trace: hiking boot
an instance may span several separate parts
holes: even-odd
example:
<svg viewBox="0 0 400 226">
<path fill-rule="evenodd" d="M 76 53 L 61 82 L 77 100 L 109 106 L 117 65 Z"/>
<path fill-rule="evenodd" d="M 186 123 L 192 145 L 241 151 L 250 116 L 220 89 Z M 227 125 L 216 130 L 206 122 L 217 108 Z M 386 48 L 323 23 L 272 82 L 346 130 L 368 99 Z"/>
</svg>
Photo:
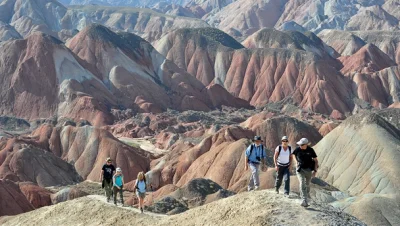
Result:
<svg viewBox="0 0 400 226">
<path fill-rule="evenodd" d="M 259 187 L 257 185 L 254 190 L 254 191 L 258 191 L 259 189 Z"/>
<path fill-rule="evenodd" d="M 284 197 L 290 198 L 289 197 L 289 193 L 284 193 Z"/>
<path fill-rule="evenodd" d="M 307 207 L 310 205 L 306 202 L 308 201 L 303 200 L 303 202 L 301 204 L 302 207 Z"/>
<path fill-rule="evenodd" d="M 275 190 L 276 194 L 279 194 L 279 189 L 277 187 Z"/>
<path fill-rule="evenodd" d="M 110 202 L 110 198 L 107 198 L 107 202 Z"/>
<path fill-rule="evenodd" d="M 143 208 L 140 208 L 141 213 L 145 212 L 143 210 Z"/>
<path fill-rule="evenodd" d="M 249 192 L 253 190 L 253 188 L 248 187 L 247 191 Z"/>
</svg>

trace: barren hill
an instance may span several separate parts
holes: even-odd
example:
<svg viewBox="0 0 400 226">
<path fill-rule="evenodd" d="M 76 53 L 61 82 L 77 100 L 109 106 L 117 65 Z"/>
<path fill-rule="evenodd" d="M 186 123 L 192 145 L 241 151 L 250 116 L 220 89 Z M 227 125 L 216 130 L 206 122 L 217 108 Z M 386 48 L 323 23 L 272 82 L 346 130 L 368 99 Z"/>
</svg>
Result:
<svg viewBox="0 0 400 226">
<path fill-rule="evenodd" d="M 315 148 L 319 157 L 321 167 L 319 171 L 319 176 L 342 191 L 346 192 L 356 197 L 351 198 L 341 201 L 334 205 L 341 206 L 349 213 L 354 215 L 369 224 L 374 225 L 398 225 L 400 221 L 398 217 L 398 202 L 395 204 L 398 199 L 400 188 L 400 168 L 398 163 L 400 160 L 400 151 L 399 109 L 387 109 L 380 112 L 359 114 L 349 118 L 326 136 L 317 144 Z M 390 212 L 387 206 L 395 206 Z M 361 212 L 359 208 L 363 208 Z"/>
<path fill-rule="evenodd" d="M 128 208 L 116 207 L 103 201 L 98 200 L 96 196 L 91 196 L 65 202 L 52 206 L 43 208 L 14 217 L 5 218 L 0 221 L 2 225 L 10 225 L 14 226 L 27 224 L 44 226 L 49 225 L 76 225 L 76 224 L 89 226 L 94 225 L 112 225 L 116 224 L 123 225 L 208 225 L 366 225 L 350 216 L 333 210 L 325 206 L 316 205 L 306 209 L 300 206 L 297 200 L 293 199 L 288 199 L 273 193 L 272 191 L 265 190 L 263 191 L 243 193 L 190 210 L 182 214 L 171 216 L 163 216 L 146 213 L 142 215 L 135 210 Z"/>
</svg>

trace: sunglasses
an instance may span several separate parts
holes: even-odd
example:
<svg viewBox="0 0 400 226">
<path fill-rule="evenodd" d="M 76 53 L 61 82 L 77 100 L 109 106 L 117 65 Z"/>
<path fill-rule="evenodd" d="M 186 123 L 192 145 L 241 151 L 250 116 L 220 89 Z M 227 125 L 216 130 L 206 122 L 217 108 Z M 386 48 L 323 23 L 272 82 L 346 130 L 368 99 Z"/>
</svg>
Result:
<svg viewBox="0 0 400 226">
<path fill-rule="evenodd" d="M 112 163 L 112 161 L 108 161 L 107 163 Z"/>
<path fill-rule="evenodd" d="M 288 142 L 288 140 L 282 140 L 282 142 Z"/>
</svg>

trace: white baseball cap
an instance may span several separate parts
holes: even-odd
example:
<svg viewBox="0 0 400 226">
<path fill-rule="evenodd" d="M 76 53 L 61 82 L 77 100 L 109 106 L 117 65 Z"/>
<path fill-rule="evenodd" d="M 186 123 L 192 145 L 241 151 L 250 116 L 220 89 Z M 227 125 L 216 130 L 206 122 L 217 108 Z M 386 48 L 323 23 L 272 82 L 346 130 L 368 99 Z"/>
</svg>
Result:
<svg viewBox="0 0 400 226">
<path fill-rule="evenodd" d="M 301 146 L 302 145 L 309 144 L 309 142 L 307 138 L 301 138 L 300 141 L 297 142 L 297 144 Z"/>
<path fill-rule="evenodd" d="M 116 168 L 116 172 L 122 172 L 121 168 L 117 167 L 119 168 Z"/>
<path fill-rule="evenodd" d="M 283 136 L 281 140 L 283 141 L 284 140 L 288 140 L 288 137 L 287 136 Z"/>
</svg>

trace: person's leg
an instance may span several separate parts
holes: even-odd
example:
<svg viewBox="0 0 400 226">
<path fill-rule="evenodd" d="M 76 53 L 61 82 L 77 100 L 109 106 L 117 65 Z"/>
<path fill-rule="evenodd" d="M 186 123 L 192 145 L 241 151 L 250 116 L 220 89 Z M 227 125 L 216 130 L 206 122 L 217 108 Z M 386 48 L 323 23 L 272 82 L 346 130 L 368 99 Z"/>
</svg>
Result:
<svg viewBox="0 0 400 226">
<path fill-rule="evenodd" d="M 113 186 L 113 190 L 114 194 L 117 194 L 118 190 L 119 189 L 115 186 Z M 113 199 L 114 197 L 114 204 L 117 205 L 117 195 L 114 195 Z"/>
<path fill-rule="evenodd" d="M 289 195 L 290 191 L 290 172 L 289 167 L 285 167 L 282 174 L 283 174 L 284 186 L 284 193 L 288 195 Z"/>
<path fill-rule="evenodd" d="M 143 212 L 144 204 L 143 206 L 144 202 L 144 198 L 140 195 L 139 196 L 139 207 L 142 213 Z"/>
<path fill-rule="evenodd" d="M 297 172 L 297 176 L 299 181 L 300 194 L 301 198 L 303 201 L 303 202 L 307 202 L 306 191 L 306 179 L 304 175 L 304 170 L 299 171 L 301 172 Z"/>
<path fill-rule="evenodd" d="M 251 172 L 250 178 L 248 186 L 248 191 L 252 190 L 254 187 L 254 176 L 253 171 L 252 164 L 248 164 Z"/>
<path fill-rule="evenodd" d="M 121 185 L 121 189 L 119 191 L 120 195 L 120 199 L 123 206 L 124 204 L 123 191 L 123 187 Z"/>
<path fill-rule="evenodd" d="M 141 201 L 142 199 L 142 206 L 141 204 L 142 208 L 142 212 L 144 208 L 144 206 L 145 194 L 143 194 Z"/>
<path fill-rule="evenodd" d="M 283 171 L 284 167 L 278 167 L 277 175 L 275 183 L 275 188 L 277 193 L 279 193 L 279 189 L 282 183 L 283 175 Z"/>
<path fill-rule="evenodd" d="M 106 179 L 105 182 L 105 188 L 107 200 L 108 201 L 110 200 L 112 189 L 111 180 L 107 181 Z"/>
<path fill-rule="evenodd" d="M 305 172 L 306 184 L 306 190 L 307 188 L 306 193 L 308 199 L 312 198 L 310 196 L 310 187 L 312 176 L 312 171 L 307 171 Z"/>
<path fill-rule="evenodd" d="M 259 186 L 259 167 L 260 169 L 259 165 L 255 164 L 251 164 L 250 166 L 251 166 L 253 178 L 254 184 L 254 189 L 257 190 L 258 190 Z"/>
</svg>

